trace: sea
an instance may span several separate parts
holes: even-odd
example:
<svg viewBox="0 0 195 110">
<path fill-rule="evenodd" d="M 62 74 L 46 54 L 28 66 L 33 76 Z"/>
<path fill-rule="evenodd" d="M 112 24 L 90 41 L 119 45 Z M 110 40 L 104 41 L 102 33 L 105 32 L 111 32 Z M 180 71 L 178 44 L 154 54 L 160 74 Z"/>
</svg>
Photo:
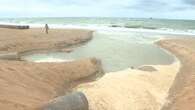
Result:
<svg viewBox="0 0 195 110">
<path fill-rule="evenodd" d="M 78 17 L 74 18 L 68 17 L 62 18 L 64 17 L 48 18 L 44 17 L 46 18 L 0 18 L 0 23 L 2 24 L 6 23 L 7 24 L 29 24 L 33 26 L 41 26 L 42 24 L 46 24 L 46 23 L 51 25 L 54 27 L 68 27 L 75 26 L 80 27 L 84 26 L 91 27 L 89 26 L 98 27 L 119 27 L 135 29 L 141 29 L 156 30 L 160 30 L 170 32 L 182 32 L 191 33 L 195 34 L 195 20 L 183 20 L 163 19 L 159 19 L 147 18 L 149 19 L 143 18 L 92 18 Z"/>
<path fill-rule="evenodd" d="M 137 68 L 144 65 L 165 65 L 173 63 L 177 58 L 171 53 L 161 48 L 154 43 L 159 40 L 168 38 L 189 37 L 195 37 L 195 20 L 182 20 L 164 19 L 142 18 L 87 18 L 83 17 L 77 18 L 66 17 L 66 18 L 61 17 L 51 18 L 44 18 L 0 18 L 0 24 L 21 25 L 30 25 L 31 28 L 44 27 L 45 24 L 48 24 L 50 28 L 77 28 L 94 30 L 93 39 L 86 44 L 77 48 L 75 48 L 73 52 L 69 53 L 58 52 L 38 53 L 25 56 L 21 57 L 25 60 L 39 63 L 46 62 L 66 62 L 84 58 L 89 58 L 94 57 L 100 59 L 102 62 L 103 68 L 106 72 L 110 72 L 123 70 L 129 68 Z"/>
</svg>

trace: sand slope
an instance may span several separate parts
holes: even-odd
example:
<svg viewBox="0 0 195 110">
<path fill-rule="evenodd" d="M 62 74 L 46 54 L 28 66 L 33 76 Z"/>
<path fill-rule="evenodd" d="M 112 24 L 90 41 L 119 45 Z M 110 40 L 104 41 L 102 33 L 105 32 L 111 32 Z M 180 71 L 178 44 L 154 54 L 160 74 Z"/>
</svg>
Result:
<svg viewBox="0 0 195 110">
<path fill-rule="evenodd" d="M 172 52 L 181 60 L 182 66 L 181 70 L 180 71 L 177 75 L 173 85 L 170 90 L 170 94 L 168 99 L 171 101 L 164 106 L 163 110 L 195 110 L 195 38 L 184 38 L 182 39 L 173 39 L 160 41 L 158 44 Z"/>
<path fill-rule="evenodd" d="M 127 69 L 127 70 L 111 73 L 107 73 L 105 76 L 98 80 L 98 81 L 82 85 L 81 85 L 76 89 L 79 91 L 83 91 L 86 95 L 89 101 L 90 110 L 159 110 L 162 106 L 166 100 L 166 98 L 168 95 L 168 90 L 171 86 L 178 70 L 179 70 L 180 64 L 181 63 L 177 62 L 171 65 L 157 66 L 152 66 L 158 70 L 154 72 L 148 72 L 144 71 Z"/>
<path fill-rule="evenodd" d="M 71 85 L 69 84 L 72 82 L 95 74 L 99 72 L 101 72 L 101 67 L 99 63 L 96 59 L 85 59 L 77 61 L 68 63 L 42 63 L 40 64 L 24 62 L 8 61 L 0 61 L 0 108 L 6 110 L 14 110 L 31 109 L 39 107 L 46 103 L 51 99 L 56 97 L 57 96 L 66 94 Z"/>
</svg>

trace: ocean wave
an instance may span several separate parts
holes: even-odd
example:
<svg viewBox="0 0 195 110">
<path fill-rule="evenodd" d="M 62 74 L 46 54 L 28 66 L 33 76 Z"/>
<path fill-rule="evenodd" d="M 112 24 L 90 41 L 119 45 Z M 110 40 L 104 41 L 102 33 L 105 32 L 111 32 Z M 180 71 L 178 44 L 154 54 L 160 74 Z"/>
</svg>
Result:
<svg viewBox="0 0 195 110">
<path fill-rule="evenodd" d="M 107 23 L 103 24 L 74 24 L 76 23 L 62 24 L 64 23 L 60 24 L 48 23 L 51 29 L 52 28 L 77 28 L 95 30 L 117 31 L 128 32 L 126 31 L 135 32 L 147 32 L 151 33 L 168 34 L 185 35 L 195 35 L 195 29 L 177 29 L 161 27 L 150 26 L 138 25 L 125 25 L 121 23 L 121 24 L 112 24 Z M 6 20 L 4 21 L 0 20 L 0 24 L 17 25 L 28 25 L 32 28 L 43 28 L 45 24 L 44 23 L 40 23 L 34 22 L 30 20 L 25 21 L 15 20 Z"/>
</svg>

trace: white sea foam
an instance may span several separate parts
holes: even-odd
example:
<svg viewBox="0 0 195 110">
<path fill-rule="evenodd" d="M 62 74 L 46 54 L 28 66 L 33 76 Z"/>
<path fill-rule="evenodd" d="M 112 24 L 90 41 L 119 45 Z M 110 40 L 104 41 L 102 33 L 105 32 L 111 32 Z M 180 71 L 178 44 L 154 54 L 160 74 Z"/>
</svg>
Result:
<svg viewBox="0 0 195 110">
<path fill-rule="evenodd" d="M 167 28 L 151 29 L 143 28 L 139 27 L 141 28 L 126 28 L 122 26 L 123 27 L 111 27 L 110 28 L 111 24 L 80 24 L 79 23 L 75 25 L 76 24 L 72 24 L 70 23 L 65 25 L 63 24 L 51 24 L 53 23 L 49 24 L 50 28 L 61 29 L 73 28 L 80 29 L 86 29 L 95 30 L 95 31 L 97 30 L 113 32 L 139 32 L 150 33 L 165 34 L 182 35 L 195 35 L 195 30 L 191 29 L 183 30 Z M 18 25 L 30 25 L 31 28 L 43 28 L 44 26 L 44 24 L 38 23 L 29 23 L 25 21 L 19 22 L 4 22 L 0 21 L 0 24 Z"/>
<path fill-rule="evenodd" d="M 91 25 L 84 26 L 78 25 L 52 25 L 51 23 L 50 27 L 52 28 L 59 29 L 57 28 L 64 29 L 70 28 L 81 29 L 88 29 L 98 31 L 116 32 L 120 33 L 121 32 L 136 32 L 149 33 L 164 34 L 179 35 L 195 35 L 195 30 L 182 30 L 166 29 L 148 29 L 136 28 L 132 28 L 116 27 L 101 26 Z M 32 24 L 29 26 L 36 27 L 42 27 L 45 25 L 41 24 Z"/>
<path fill-rule="evenodd" d="M 48 58 L 44 58 L 34 61 L 38 63 L 51 62 L 60 62 L 58 63 L 63 62 L 69 62 L 73 60 L 60 59 L 60 58 L 46 57 Z"/>
</svg>

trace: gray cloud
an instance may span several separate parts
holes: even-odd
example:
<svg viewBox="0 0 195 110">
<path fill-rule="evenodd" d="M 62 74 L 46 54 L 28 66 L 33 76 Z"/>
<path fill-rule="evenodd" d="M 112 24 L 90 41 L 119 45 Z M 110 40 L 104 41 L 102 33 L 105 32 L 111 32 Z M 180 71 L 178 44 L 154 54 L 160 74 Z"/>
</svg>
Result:
<svg viewBox="0 0 195 110">
<path fill-rule="evenodd" d="M 130 5 L 125 7 L 128 9 L 138 10 L 147 11 L 156 11 L 163 10 L 167 8 L 166 6 L 168 6 L 168 3 L 166 2 L 155 0 L 140 0 L 134 5 Z"/>
<path fill-rule="evenodd" d="M 195 10 L 195 0 L 181 0 L 180 3 L 181 4 L 176 5 L 171 8 L 173 11 L 180 11 L 191 10 Z"/>
<path fill-rule="evenodd" d="M 195 15 L 192 13 L 195 13 L 195 0 L 28 0 L 28 2 L 25 1 L 27 0 L 0 0 L 0 17 L 5 16 L 39 16 L 63 16 L 61 17 L 68 16 L 89 16 L 87 17 L 94 16 L 102 16 L 100 17 L 108 16 L 113 17 L 111 16 L 124 17 L 147 17 L 168 18 L 180 18 L 195 19 Z"/>
<path fill-rule="evenodd" d="M 183 2 L 189 5 L 194 5 L 195 7 L 195 0 L 183 0 Z"/>
<path fill-rule="evenodd" d="M 67 5 L 65 6 L 72 5 L 91 5 L 95 4 L 99 2 L 104 2 L 104 0 L 43 0 L 41 1 L 48 2 L 49 2 L 56 5 L 56 4 L 59 5 Z"/>
<path fill-rule="evenodd" d="M 152 6 L 156 5 L 154 6 L 158 5 L 157 6 L 163 5 L 167 5 L 167 2 L 160 1 L 156 0 L 139 0 L 138 5 L 143 5 Z"/>
<path fill-rule="evenodd" d="M 127 6 L 126 9 L 133 10 L 143 11 L 148 12 L 159 12 L 164 13 L 162 12 L 178 11 L 191 10 L 195 10 L 195 0 L 180 0 L 182 1 L 176 0 L 163 1 L 157 0 L 138 0 L 136 4 Z"/>
<path fill-rule="evenodd" d="M 191 10 L 195 10 L 195 7 L 190 5 L 191 6 L 189 6 L 183 5 L 185 6 L 181 6 L 173 7 L 172 10 L 175 11 L 182 11 Z"/>
</svg>

